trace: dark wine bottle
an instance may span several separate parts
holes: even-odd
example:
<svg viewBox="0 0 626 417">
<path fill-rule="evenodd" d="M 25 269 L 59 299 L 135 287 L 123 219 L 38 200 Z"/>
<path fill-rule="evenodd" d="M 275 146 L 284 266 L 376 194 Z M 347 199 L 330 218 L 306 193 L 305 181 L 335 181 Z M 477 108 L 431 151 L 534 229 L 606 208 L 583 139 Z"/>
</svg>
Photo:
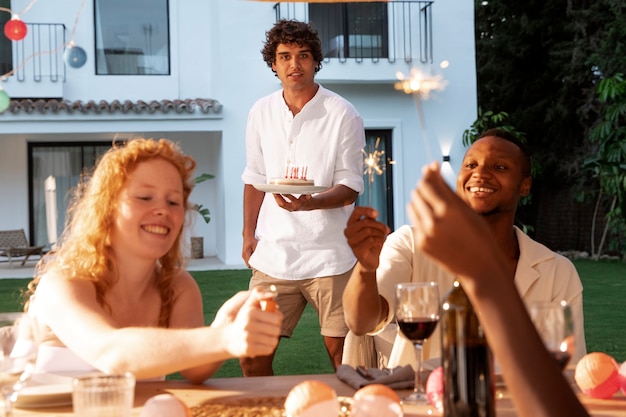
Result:
<svg viewBox="0 0 626 417">
<path fill-rule="evenodd" d="M 443 342 L 442 346 L 444 389 L 443 405 L 444 409 L 444 417 L 495 417 L 495 380 L 493 358 L 484 333 L 477 316 L 466 294 L 458 281 L 455 281 L 453 288 L 449 291 L 443 303 L 443 310 L 441 320 L 442 324 Z"/>
</svg>

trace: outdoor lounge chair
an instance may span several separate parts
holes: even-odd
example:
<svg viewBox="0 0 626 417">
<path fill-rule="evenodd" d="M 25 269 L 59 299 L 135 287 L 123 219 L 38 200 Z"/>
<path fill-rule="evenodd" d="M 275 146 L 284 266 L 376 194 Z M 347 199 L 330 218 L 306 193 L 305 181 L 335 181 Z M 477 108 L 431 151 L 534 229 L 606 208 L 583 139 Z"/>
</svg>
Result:
<svg viewBox="0 0 626 417">
<path fill-rule="evenodd" d="M 43 256 L 43 250 L 44 246 L 30 246 L 23 229 L 17 230 L 8 230 L 0 231 L 0 256 L 8 258 L 9 264 L 12 269 L 14 258 L 19 258 L 23 257 L 21 264 L 22 267 L 32 254 L 33 255 Z"/>
</svg>

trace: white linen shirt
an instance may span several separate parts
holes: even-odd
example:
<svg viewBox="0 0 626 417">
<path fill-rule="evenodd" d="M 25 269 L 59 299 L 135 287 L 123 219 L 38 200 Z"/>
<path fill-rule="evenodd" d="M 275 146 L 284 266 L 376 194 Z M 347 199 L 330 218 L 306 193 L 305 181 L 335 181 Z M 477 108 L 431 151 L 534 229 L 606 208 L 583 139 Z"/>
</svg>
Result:
<svg viewBox="0 0 626 417">
<path fill-rule="evenodd" d="M 246 148 L 247 164 L 241 178 L 245 184 L 266 184 L 270 178 L 284 177 L 286 164 L 308 166 L 307 178 L 313 180 L 316 186 L 330 187 L 341 184 L 362 194 L 364 188 L 362 150 L 365 144 L 365 136 L 362 118 L 351 104 L 340 96 L 320 86 L 317 93 L 294 118 L 285 102 L 281 90 L 262 98 L 255 103 L 249 112 L 246 136 Z M 290 212 L 278 206 L 272 194 L 266 192 L 259 214 L 256 227 L 257 246 L 249 261 L 252 267 L 276 278 L 285 279 L 302 279 L 343 274 L 351 269 L 357 261 L 343 234 L 349 216 L 354 208 L 353 204 L 337 208 L 295 212 Z"/>
<path fill-rule="evenodd" d="M 582 293 L 583 287 L 576 269 L 570 260 L 552 251 L 545 246 L 533 240 L 518 228 L 514 227 L 519 246 L 520 254 L 514 279 L 518 291 L 525 304 L 537 301 L 555 302 L 565 300 L 571 306 L 575 327 L 575 352 L 569 364 L 575 364 L 586 352 L 584 327 Z M 379 293 L 386 299 L 390 306 L 389 323 L 392 319 L 395 306 L 394 293 L 396 284 L 405 281 L 438 281 L 440 294 L 443 300 L 451 288 L 455 278 L 425 254 L 415 248 L 415 242 L 411 227 L 404 225 L 388 236 L 380 255 L 380 262 L 377 272 L 377 281 Z M 395 337 L 392 350 L 388 357 L 389 367 L 415 363 L 414 346 L 397 332 L 394 324 L 389 324 L 379 337 L 390 338 Z M 441 357 L 441 325 L 426 342 L 423 347 L 423 360 Z"/>
</svg>

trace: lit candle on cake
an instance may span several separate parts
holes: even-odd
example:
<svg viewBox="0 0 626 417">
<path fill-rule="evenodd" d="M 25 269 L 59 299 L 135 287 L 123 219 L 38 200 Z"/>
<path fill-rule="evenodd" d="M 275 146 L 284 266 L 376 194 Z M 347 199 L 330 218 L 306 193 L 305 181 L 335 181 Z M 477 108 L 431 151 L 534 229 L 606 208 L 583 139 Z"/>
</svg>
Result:
<svg viewBox="0 0 626 417">
<path fill-rule="evenodd" d="M 308 165 L 287 164 L 285 168 L 285 173 L 284 177 L 280 178 L 270 178 L 270 184 L 277 185 L 307 186 L 313 186 L 315 181 L 307 179 L 308 169 Z"/>
</svg>

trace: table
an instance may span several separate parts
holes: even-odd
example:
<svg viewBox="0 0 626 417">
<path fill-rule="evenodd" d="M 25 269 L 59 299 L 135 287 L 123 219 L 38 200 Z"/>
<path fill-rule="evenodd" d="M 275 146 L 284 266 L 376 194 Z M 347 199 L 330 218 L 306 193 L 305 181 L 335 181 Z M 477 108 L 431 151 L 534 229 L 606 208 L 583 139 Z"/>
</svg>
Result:
<svg viewBox="0 0 626 417">
<path fill-rule="evenodd" d="M 253 398 L 270 397 L 285 397 L 291 388 L 298 383 L 308 379 L 315 379 L 326 383 L 334 387 L 339 396 L 350 396 L 354 393 L 354 389 L 340 381 L 334 374 L 322 374 L 320 375 L 299 375 L 264 377 L 232 378 L 219 378 L 209 379 L 204 385 L 193 385 L 183 381 L 141 382 L 137 383 L 133 417 L 139 417 L 142 407 L 149 398 L 160 393 L 168 392 L 174 395 L 191 407 L 198 407 L 211 401 L 236 401 L 240 399 L 249 400 Z M 605 400 L 593 399 L 579 393 L 580 399 L 592 415 L 596 417 L 626 417 L 626 397 L 620 393 L 611 399 Z M 15 409 L 14 417 L 64 417 L 73 416 L 71 406 L 44 409 Z M 517 417 L 510 398 L 505 388 L 497 388 L 496 403 L 498 417 Z M 404 406 L 405 417 L 437 416 L 442 415 L 428 406 Z M 410 391 L 399 391 L 398 395 L 402 396 Z M 567 376 L 571 378 L 571 373 Z"/>
</svg>

